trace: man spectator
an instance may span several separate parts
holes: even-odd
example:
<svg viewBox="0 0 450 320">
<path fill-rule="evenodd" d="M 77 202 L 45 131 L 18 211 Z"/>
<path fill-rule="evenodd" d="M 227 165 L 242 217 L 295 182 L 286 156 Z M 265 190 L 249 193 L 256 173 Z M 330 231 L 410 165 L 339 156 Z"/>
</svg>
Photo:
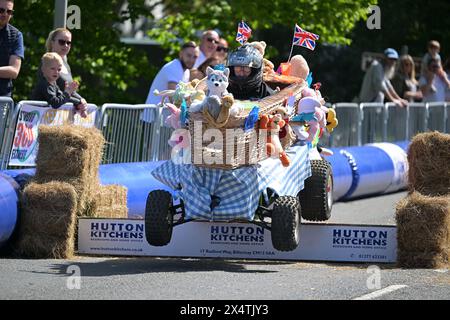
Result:
<svg viewBox="0 0 450 320">
<path fill-rule="evenodd" d="M 220 38 L 216 51 L 217 51 L 216 56 L 220 59 L 222 64 L 226 64 L 229 48 L 228 42 L 223 38 Z"/>
<path fill-rule="evenodd" d="M 179 81 L 189 82 L 190 74 L 190 69 L 192 69 L 199 55 L 199 50 L 195 42 L 190 41 L 183 45 L 179 54 L 179 58 L 173 60 L 163 66 L 154 79 L 147 97 L 146 104 L 156 104 L 161 101 L 161 97 L 154 95 L 154 90 L 157 89 L 158 91 L 169 90 L 174 90 Z"/>
<path fill-rule="evenodd" d="M 0 0 L 0 96 L 12 97 L 13 86 L 12 81 L 18 77 L 20 71 L 22 60 L 24 57 L 23 35 L 18 29 L 9 24 L 9 22 L 14 12 L 14 0 Z"/>
<path fill-rule="evenodd" d="M 397 51 L 391 48 L 389 48 L 384 51 L 384 57 L 381 62 L 374 60 L 365 74 L 359 96 L 359 102 L 376 102 L 383 103 L 385 99 L 389 100 L 402 107 L 406 107 L 408 105 L 408 101 L 399 97 L 399 96 L 393 87 L 390 81 L 394 76 L 396 63 L 399 57 Z"/>
<path fill-rule="evenodd" d="M 441 60 L 432 58 L 428 60 L 427 68 L 424 75 L 421 76 L 419 80 L 419 85 L 421 90 L 423 94 L 423 102 L 442 102 L 446 101 L 446 93 L 449 89 L 447 75 L 444 71 L 441 65 Z"/>
<path fill-rule="evenodd" d="M 194 65 L 194 68 L 198 68 L 206 59 L 212 57 L 216 52 L 217 48 L 220 38 L 217 32 L 213 30 L 208 30 L 203 33 L 201 38 L 200 49 L 200 54 L 197 60 Z"/>
</svg>

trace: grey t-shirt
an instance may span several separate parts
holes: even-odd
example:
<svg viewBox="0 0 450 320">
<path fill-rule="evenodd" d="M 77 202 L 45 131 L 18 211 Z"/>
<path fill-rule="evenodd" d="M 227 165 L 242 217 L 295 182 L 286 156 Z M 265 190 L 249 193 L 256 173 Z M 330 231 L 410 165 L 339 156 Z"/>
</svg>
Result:
<svg viewBox="0 0 450 320">
<path fill-rule="evenodd" d="M 388 88 L 392 87 L 390 81 L 385 77 L 384 68 L 382 64 L 378 61 L 374 60 L 369 68 L 366 73 L 364 77 L 361 89 L 359 96 L 359 102 L 384 102 L 384 92 L 386 92 Z"/>
</svg>

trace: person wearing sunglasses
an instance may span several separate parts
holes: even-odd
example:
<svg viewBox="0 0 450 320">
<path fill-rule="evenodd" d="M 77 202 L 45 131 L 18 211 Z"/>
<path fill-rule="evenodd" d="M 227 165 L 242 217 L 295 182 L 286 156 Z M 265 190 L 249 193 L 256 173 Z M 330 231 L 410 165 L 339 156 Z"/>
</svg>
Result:
<svg viewBox="0 0 450 320">
<path fill-rule="evenodd" d="M 72 45 L 72 34 L 68 29 L 64 28 L 57 28 L 49 33 L 48 37 L 46 41 L 46 52 L 52 52 L 57 53 L 62 59 L 63 63 L 57 80 L 57 84 L 60 90 L 64 92 L 69 85 L 74 82 L 70 66 L 69 66 L 67 57 L 71 49 Z M 87 102 L 79 93 L 75 92 L 71 96 L 80 101 L 77 105 L 74 104 L 76 110 L 79 111 L 82 116 L 85 116 L 87 107 Z M 42 81 L 43 75 L 41 69 L 39 67 L 38 76 L 38 82 Z"/>
<path fill-rule="evenodd" d="M 421 90 L 423 94 L 423 102 L 442 102 L 446 101 L 446 92 L 450 89 L 449 80 L 441 65 L 441 60 L 431 58 L 428 62 L 427 67 L 427 71 L 425 76 L 422 75 L 419 80 L 419 85 Z"/>
<path fill-rule="evenodd" d="M 422 97 L 422 94 L 420 90 L 418 90 L 418 81 L 416 80 L 415 65 L 413 58 L 407 54 L 401 56 L 399 60 L 400 61 L 395 75 L 392 80 L 392 84 L 395 90 L 399 96 L 409 101 L 407 102 L 421 101 Z"/>
<path fill-rule="evenodd" d="M 0 0 L 0 96 L 12 97 L 13 88 L 13 80 L 18 77 L 21 67 L 22 61 L 24 58 L 24 51 L 23 36 L 20 31 L 9 23 L 14 13 L 14 0 Z"/>
<path fill-rule="evenodd" d="M 219 35 L 216 31 L 212 30 L 207 30 L 202 34 L 201 41 L 199 46 L 200 50 L 200 54 L 194 65 L 194 68 L 198 68 L 206 59 L 216 54 L 217 47 L 219 42 Z"/>
<path fill-rule="evenodd" d="M 217 46 L 216 53 L 215 55 L 223 62 L 220 63 L 226 64 L 229 48 L 228 43 L 224 38 L 220 38 L 219 42 Z"/>
</svg>

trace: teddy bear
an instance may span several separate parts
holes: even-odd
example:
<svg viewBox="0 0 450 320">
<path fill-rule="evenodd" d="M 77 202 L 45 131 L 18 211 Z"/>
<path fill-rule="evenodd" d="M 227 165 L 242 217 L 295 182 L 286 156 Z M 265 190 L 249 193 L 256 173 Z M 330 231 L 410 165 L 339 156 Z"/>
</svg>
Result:
<svg viewBox="0 0 450 320">
<path fill-rule="evenodd" d="M 267 154 L 271 157 L 278 157 L 284 167 L 288 167 L 291 161 L 282 147 L 280 140 L 278 135 L 281 128 L 285 126 L 285 123 L 280 114 L 272 115 L 263 114 L 260 119 L 260 129 L 269 131 L 267 137 L 266 150 Z"/>
<path fill-rule="evenodd" d="M 263 57 L 263 74 L 273 73 L 274 71 L 274 64 L 269 60 L 265 58 L 264 59 L 265 51 L 267 44 L 263 41 L 253 41 L 255 42 L 250 42 L 249 44 L 256 48 L 261 54 Z"/>
<path fill-rule="evenodd" d="M 292 143 L 296 140 L 296 136 L 290 125 L 290 115 L 287 108 L 285 107 L 277 107 L 273 112 L 274 115 L 279 114 L 283 120 L 284 120 L 285 124 L 281 129 L 279 133 L 279 136 L 282 147 L 285 149 L 292 145 Z"/>
<path fill-rule="evenodd" d="M 209 67 L 206 69 L 207 81 L 207 89 L 206 98 L 202 101 L 197 101 L 191 104 L 189 110 L 191 113 L 202 112 L 206 121 L 210 126 L 218 128 L 222 127 L 227 123 L 230 116 L 238 116 L 243 111 L 239 105 L 234 105 L 234 97 L 227 91 L 228 83 L 228 79 L 230 72 L 229 68 L 225 68 L 224 70 L 215 70 Z"/>
</svg>

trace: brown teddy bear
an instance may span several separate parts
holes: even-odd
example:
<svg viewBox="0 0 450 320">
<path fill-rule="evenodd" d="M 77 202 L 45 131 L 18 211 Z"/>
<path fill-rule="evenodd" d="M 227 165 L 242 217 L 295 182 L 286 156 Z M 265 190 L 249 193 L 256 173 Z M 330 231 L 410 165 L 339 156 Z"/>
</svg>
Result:
<svg viewBox="0 0 450 320">
<path fill-rule="evenodd" d="M 267 138 L 266 150 L 267 154 L 271 157 L 278 157 L 284 167 L 288 167 L 291 161 L 282 147 L 278 134 L 281 128 L 285 126 L 285 122 L 282 118 L 280 114 L 274 115 L 262 115 L 260 119 L 260 129 L 264 129 L 269 131 Z"/>
</svg>

